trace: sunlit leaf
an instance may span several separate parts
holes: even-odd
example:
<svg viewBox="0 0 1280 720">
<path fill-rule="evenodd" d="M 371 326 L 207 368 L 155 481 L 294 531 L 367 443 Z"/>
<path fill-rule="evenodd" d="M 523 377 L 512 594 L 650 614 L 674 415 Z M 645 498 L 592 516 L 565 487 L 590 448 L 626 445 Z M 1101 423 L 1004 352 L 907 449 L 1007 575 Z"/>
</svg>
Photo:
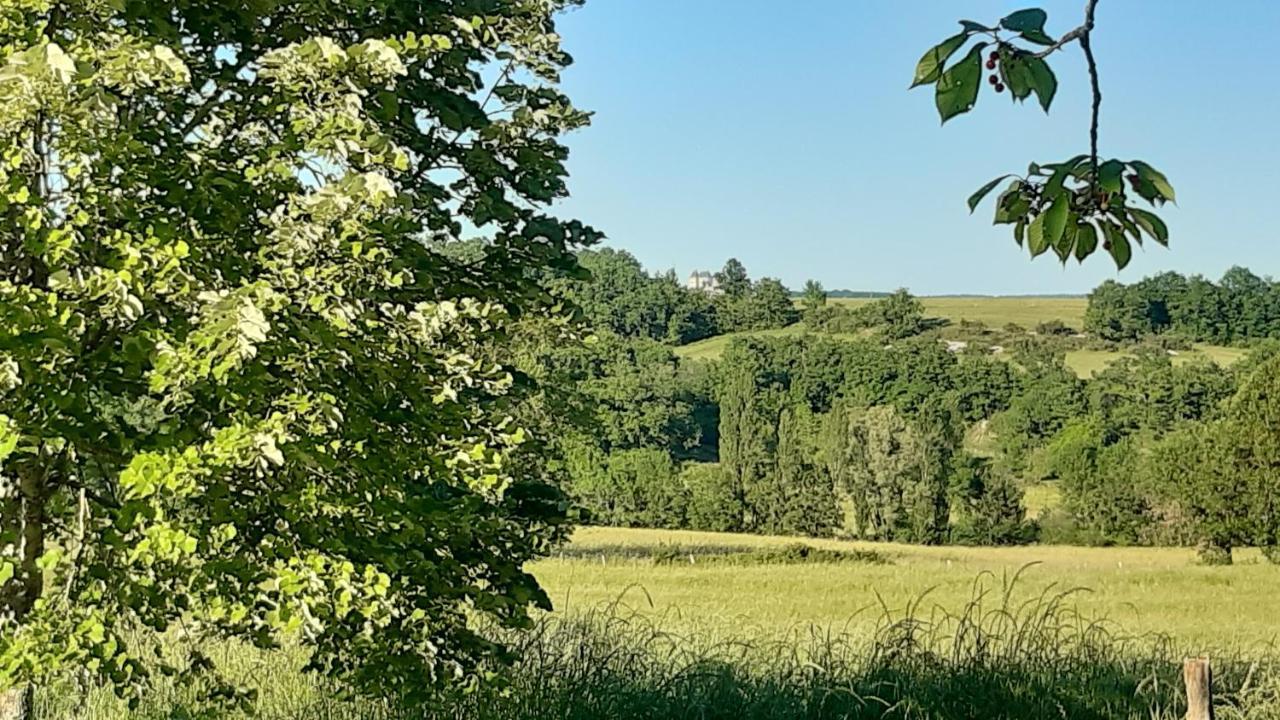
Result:
<svg viewBox="0 0 1280 720">
<path fill-rule="evenodd" d="M 943 72 L 938 80 L 935 99 L 937 108 L 943 123 L 957 115 L 969 111 L 975 104 L 982 75 L 982 52 L 987 43 L 979 43 L 961 60 Z"/>
<path fill-rule="evenodd" d="M 953 55 L 955 51 L 965 43 L 969 37 L 969 33 L 960 33 L 945 40 L 941 43 L 925 52 L 917 64 L 913 81 L 911 87 L 934 83 L 939 79 L 945 62 Z"/>
</svg>

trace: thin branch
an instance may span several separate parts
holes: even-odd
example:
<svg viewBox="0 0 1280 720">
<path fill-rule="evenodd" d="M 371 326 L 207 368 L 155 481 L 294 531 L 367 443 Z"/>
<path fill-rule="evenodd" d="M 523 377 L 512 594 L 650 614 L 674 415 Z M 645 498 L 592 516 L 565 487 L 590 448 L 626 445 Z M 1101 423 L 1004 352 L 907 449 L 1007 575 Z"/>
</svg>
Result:
<svg viewBox="0 0 1280 720">
<path fill-rule="evenodd" d="M 1098 140 L 1100 107 L 1102 100 L 1098 71 L 1091 43 L 1091 33 L 1094 27 L 1094 16 L 1098 0 L 1089 0 L 1086 6 L 1085 31 L 1079 40 L 1085 55 L 1090 76 L 1092 92 L 1092 109 L 1090 130 L 1091 170 L 1090 182 L 1091 200 L 1096 199 L 1097 193 L 1097 180 L 1099 160 L 1098 153 Z"/>
<path fill-rule="evenodd" d="M 1040 52 L 1033 54 L 1033 57 L 1043 59 L 1074 41 L 1079 40 L 1087 36 L 1089 29 L 1086 25 L 1082 25 L 1064 34 L 1057 42 Z"/>
</svg>

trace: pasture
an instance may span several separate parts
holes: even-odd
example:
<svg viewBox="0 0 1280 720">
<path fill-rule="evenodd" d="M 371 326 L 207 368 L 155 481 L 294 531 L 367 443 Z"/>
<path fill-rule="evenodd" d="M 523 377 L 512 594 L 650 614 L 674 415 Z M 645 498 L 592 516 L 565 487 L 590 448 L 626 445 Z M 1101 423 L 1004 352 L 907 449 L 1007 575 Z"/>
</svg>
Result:
<svg viewBox="0 0 1280 720">
<path fill-rule="evenodd" d="M 1016 324 L 1027 329 L 1034 329 L 1039 323 L 1058 320 L 1075 329 L 1082 328 L 1087 302 L 1086 297 L 1008 296 L 937 296 L 921 298 L 927 316 L 941 318 L 957 323 L 962 321 L 980 322 L 994 329 L 1002 328 L 1008 324 Z M 853 306 L 865 304 L 874 300 L 865 298 L 833 298 L 828 302 Z"/>
<path fill-rule="evenodd" d="M 954 324 L 964 321 L 980 322 L 996 330 L 1013 323 L 1031 331 L 1040 323 L 1058 320 L 1075 329 L 1081 329 L 1087 301 L 1085 297 L 1049 297 L 940 296 L 921 298 L 927 317 L 944 319 Z M 735 338 L 744 336 L 767 337 L 789 337 L 803 335 L 808 329 L 802 324 L 798 323 L 785 328 L 720 335 L 675 348 L 675 353 L 683 359 L 704 361 L 717 359 Z M 1067 352 L 1066 363 L 1082 378 L 1090 377 L 1126 354 L 1119 351 L 1080 349 Z M 1176 364 L 1204 358 L 1226 367 L 1248 354 L 1246 349 L 1197 344 L 1193 349 L 1179 352 L 1174 359 Z M 874 302 L 868 298 L 833 298 L 828 302 L 853 306 Z M 853 334 L 828 334 L 835 339 L 857 339 Z"/>
<path fill-rule="evenodd" d="M 265 652 L 234 641 L 202 645 L 231 681 L 256 693 L 244 710 L 200 715 L 195 700 L 202 687 L 161 677 L 135 711 L 102 689 L 82 698 L 72 684 L 41 690 L 37 720 L 151 720 L 204 717 L 348 720 L 569 720 L 673 718 L 757 719 L 1047 717 L 1061 711 L 1071 717 L 1173 720 L 1182 716 L 1178 661 L 1184 653 L 1213 652 L 1222 695 L 1219 718 L 1280 718 L 1280 623 L 1280 571 L 1250 551 L 1238 552 L 1235 567 L 1199 567 L 1190 549 L 1053 547 L 963 548 L 804 540 L 831 555 L 808 563 L 788 554 L 797 538 L 659 530 L 581 528 L 556 555 L 531 566 L 556 606 L 530 633 L 511 638 L 524 657 L 505 687 L 463 695 L 427 712 L 403 712 L 390 703 L 343 699 L 329 682 L 301 672 L 307 656 L 296 644 Z M 172 633 L 166 650 L 177 655 L 190 646 Z"/>
<path fill-rule="evenodd" d="M 725 637 L 785 635 L 800 626 L 814 625 L 835 630 L 869 631 L 885 607 L 898 613 L 914 602 L 955 612 L 970 598 L 975 580 L 983 574 L 994 588 L 1001 578 L 1031 564 L 1019 582 L 1018 592 L 1030 598 L 1046 588 L 1082 588 L 1070 601 L 1084 614 L 1107 619 L 1133 635 L 1168 635 L 1178 649 L 1199 653 L 1207 648 L 1256 650 L 1280 644 L 1280 568 L 1264 563 L 1253 550 L 1238 551 L 1234 567 L 1197 566 L 1194 551 L 1186 548 L 1099 548 L 1039 546 L 999 548 L 931 547 L 822 540 L 806 541 L 817 547 L 842 550 L 878 551 L 889 563 L 720 565 L 699 560 L 727 549 L 785 546 L 795 538 L 611 528 L 582 528 L 562 556 L 538 562 L 533 570 L 550 594 L 559 612 L 574 612 L 613 602 L 658 619 L 674 630 L 696 629 Z M 684 562 L 655 563 L 654 557 L 684 554 Z"/>
</svg>

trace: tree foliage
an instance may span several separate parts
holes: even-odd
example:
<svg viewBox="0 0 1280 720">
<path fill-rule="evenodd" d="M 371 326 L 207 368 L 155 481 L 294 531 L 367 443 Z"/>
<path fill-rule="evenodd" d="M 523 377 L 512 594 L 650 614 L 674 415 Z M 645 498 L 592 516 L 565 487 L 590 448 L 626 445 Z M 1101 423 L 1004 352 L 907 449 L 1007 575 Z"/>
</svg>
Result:
<svg viewBox="0 0 1280 720">
<path fill-rule="evenodd" d="M 1087 0 L 1083 24 L 1055 40 L 1045 30 L 1048 14 L 1040 8 L 1021 9 L 990 25 L 961 19 L 962 30 L 926 51 L 917 64 L 912 87 L 933 85 L 936 107 L 943 123 L 974 108 L 984 85 L 999 95 L 1007 89 L 1011 101 L 1023 102 L 1033 94 L 1047 114 L 1057 93 L 1058 82 L 1046 58 L 1074 41 L 1079 43 L 1085 54 L 1092 87 L 1092 114 L 1089 151 L 1061 162 L 1030 164 L 1025 175 L 1007 174 L 988 182 L 967 200 L 971 212 L 1004 181 L 1010 180 L 995 202 L 995 223 L 1012 225 L 1015 241 L 1028 249 L 1033 258 L 1052 250 L 1063 264 L 1073 257 L 1082 262 L 1101 246 L 1121 270 L 1130 262 L 1133 244 L 1142 245 L 1145 236 L 1165 246 L 1170 238 L 1166 224 L 1155 213 L 1131 203 L 1138 198 L 1155 207 L 1175 200 L 1175 192 L 1165 176 L 1143 160 L 1104 159 L 1099 156 L 1098 137 L 1101 96 L 1098 71 L 1091 43 L 1098 0 Z M 991 73 L 984 84 L 984 67 Z M 968 45 L 958 60 L 951 60 Z"/>
<path fill-rule="evenodd" d="M 570 58 L 559 47 L 552 15 L 570 2 L 437 2 L 90 2 L 0 1 L 0 254 L 4 269 L 0 282 L 0 687 L 38 681 L 76 665 L 128 695 L 144 690 L 151 672 L 202 672 L 208 659 L 155 657 L 156 635 L 128 641 L 137 627 L 163 631 L 179 619 L 199 636 L 237 637 L 267 648 L 294 637 L 309 651 L 309 666 L 362 690 L 419 701 L 479 681 L 503 652 L 474 630 L 478 617 L 515 628 L 548 599 L 522 566 L 559 536 L 564 513 L 555 490 L 510 461 L 528 437 L 510 418 L 514 376 L 497 360 L 508 312 L 532 309 L 548 298 L 536 275 L 574 272 L 573 248 L 599 236 L 577 222 L 561 222 L 540 209 L 566 194 L 562 134 L 588 121 L 555 87 Z M 474 231 L 484 240 L 468 260 L 438 250 Z"/>
</svg>

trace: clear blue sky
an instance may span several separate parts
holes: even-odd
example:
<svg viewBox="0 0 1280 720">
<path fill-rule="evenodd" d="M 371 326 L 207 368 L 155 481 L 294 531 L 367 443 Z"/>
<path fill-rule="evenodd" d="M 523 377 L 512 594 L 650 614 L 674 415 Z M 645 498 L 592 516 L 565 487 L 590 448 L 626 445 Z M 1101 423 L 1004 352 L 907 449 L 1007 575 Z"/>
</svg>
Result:
<svg viewBox="0 0 1280 720">
<path fill-rule="evenodd" d="M 964 199 L 987 180 L 1035 161 L 1056 161 L 1087 150 L 1088 89 L 1082 54 L 1076 45 L 1052 59 L 1061 86 L 1051 114 L 984 92 L 975 111 L 940 127 L 930 88 L 907 91 L 915 63 L 925 49 L 956 31 L 960 16 L 991 24 L 1009 11 L 1037 4 L 1049 12 L 1048 32 L 1056 36 L 1080 23 L 1084 0 L 772 0 L 593 0 L 562 17 L 560 29 L 577 63 L 565 74 L 565 89 L 578 106 L 597 112 L 592 127 L 570 136 L 572 197 L 559 210 L 595 225 L 652 269 L 717 269 L 729 255 L 741 258 L 753 276 L 774 275 L 793 287 L 815 277 L 829 288 L 884 289 L 906 286 L 919 294 L 1083 292 L 1116 273 L 1108 257 L 1062 267 L 1050 254 L 1032 262 L 1014 245 L 1007 227 L 991 227 L 989 206 L 970 217 Z M 1280 274 L 1280 52 L 1280 1 L 1100 0 L 1095 44 L 1103 88 L 1101 154 L 1147 160 L 1170 176 L 1180 203 L 1163 211 L 1173 234 L 1170 250 L 1150 244 L 1119 277 L 1130 280 L 1167 268 L 1216 276 L 1235 263 L 1264 274 Z"/>
</svg>

